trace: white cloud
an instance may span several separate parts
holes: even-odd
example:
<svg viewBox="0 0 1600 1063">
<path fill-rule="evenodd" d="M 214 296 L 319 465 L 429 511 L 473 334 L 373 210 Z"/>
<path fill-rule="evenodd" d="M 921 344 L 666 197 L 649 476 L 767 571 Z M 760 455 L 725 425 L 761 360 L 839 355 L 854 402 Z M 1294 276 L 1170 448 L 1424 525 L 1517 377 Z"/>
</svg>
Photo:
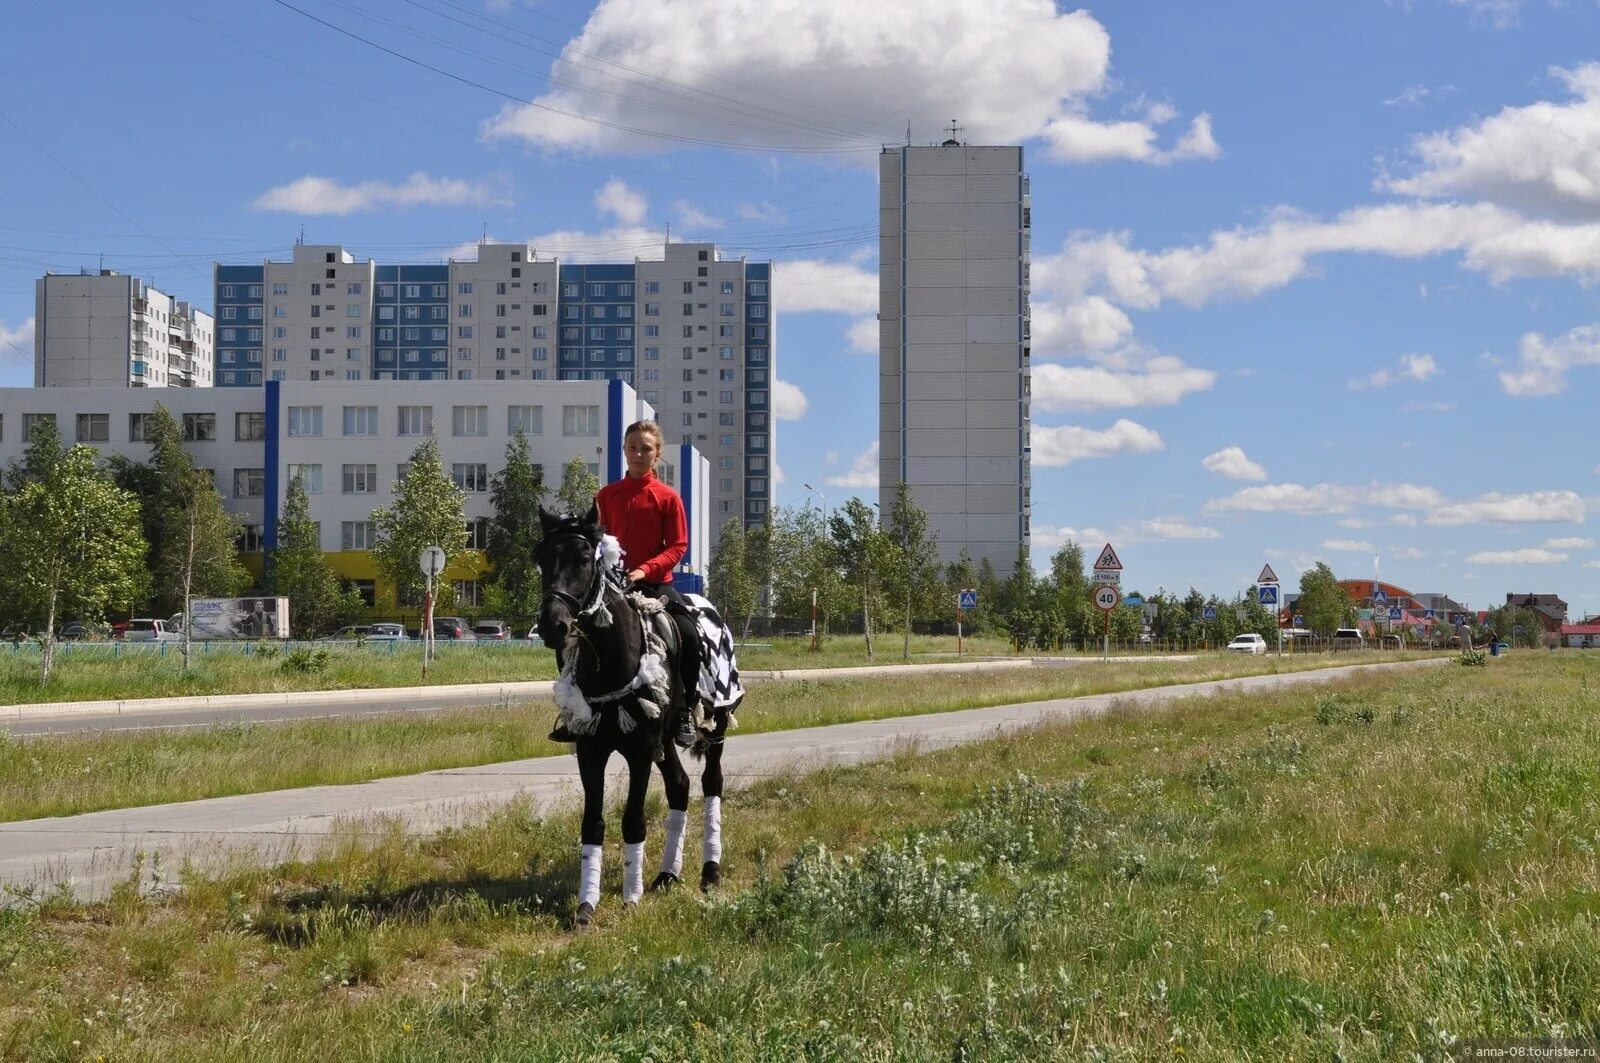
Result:
<svg viewBox="0 0 1600 1063">
<path fill-rule="evenodd" d="M 772 393 L 772 408 L 774 417 L 779 420 L 796 421 L 804 417 L 808 407 L 807 397 L 799 387 L 785 380 L 774 378 Z"/>
<path fill-rule="evenodd" d="M 1548 539 L 1543 545 L 1547 549 L 1559 550 L 1566 549 L 1589 549 L 1594 548 L 1596 544 L 1594 539 L 1583 537 L 1563 537 Z"/>
<path fill-rule="evenodd" d="M 1103 296 L 1093 295 L 1058 302 L 1041 294 L 1032 298 L 1031 315 L 1033 349 L 1036 355 L 1073 355 L 1113 349 L 1127 341 L 1132 335 L 1133 325 L 1127 314 Z"/>
<path fill-rule="evenodd" d="M 20 325 L 13 329 L 0 322 L 0 359 L 13 359 L 22 360 L 25 352 L 26 359 L 33 359 L 35 319 L 30 317 Z"/>
<path fill-rule="evenodd" d="M 1587 569 L 1600 569 L 1600 560 L 1584 562 L 1581 567 Z"/>
<path fill-rule="evenodd" d="M 1521 8 L 1528 0 L 1447 0 L 1453 6 L 1468 8 L 1475 21 L 1485 21 L 1497 28 L 1503 29 L 1518 25 Z"/>
<path fill-rule="evenodd" d="M 1475 500 L 1442 506 L 1427 515 L 1426 522 L 1431 525 L 1450 526 L 1474 523 L 1513 523 L 1554 522 L 1583 523 L 1587 509 L 1579 495 L 1572 491 L 1543 491 L 1516 495 L 1486 494 Z"/>
<path fill-rule="evenodd" d="M 1392 549 L 1387 552 L 1390 557 L 1400 560 L 1415 560 L 1428 556 L 1427 552 L 1413 546 L 1408 546 Z"/>
<path fill-rule="evenodd" d="M 1119 419 L 1110 428 L 1099 431 L 1076 426 L 1046 427 L 1035 425 L 1032 432 L 1032 455 L 1034 464 L 1041 467 L 1060 467 L 1079 460 L 1108 457 L 1120 454 L 1150 453 L 1164 449 L 1164 443 L 1157 432 L 1127 419 Z"/>
<path fill-rule="evenodd" d="M 1214 528 L 1190 524 L 1178 519 L 1157 518 L 1138 522 L 1133 529 L 1132 539 L 1177 540 L 1215 540 L 1223 537 L 1220 531 Z"/>
<path fill-rule="evenodd" d="M 1284 512 L 1304 514 L 1343 514 L 1363 505 L 1395 509 L 1432 509 L 1445 503 L 1445 497 L 1434 488 L 1404 483 L 1393 484 L 1343 485 L 1320 483 L 1308 486 L 1294 483 L 1281 483 L 1243 489 L 1229 496 L 1209 501 L 1205 507 L 1210 510 L 1230 510 L 1254 512 Z"/>
<path fill-rule="evenodd" d="M 776 0 L 736 7 L 717 0 L 681 0 L 667 7 L 649 0 L 602 0 L 550 70 L 559 86 L 529 103 L 509 104 L 483 126 L 488 137 L 519 139 L 541 147 L 605 152 L 662 149 L 684 141 L 822 151 L 854 150 L 876 154 L 883 142 L 899 142 L 909 122 L 918 142 L 932 142 L 955 114 L 971 143 L 1007 144 L 1043 137 L 1047 153 L 1068 161 L 1130 159 L 1158 164 L 1219 154 L 1207 115 L 1198 115 L 1170 150 L 1160 149 L 1152 121 L 1099 122 L 1089 115 L 1089 103 L 1109 89 L 1110 36 L 1087 11 L 1061 12 L 1051 0 L 977 4 L 961 0 L 883 0 L 865 7 L 853 0 Z M 738 85 L 738 101 L 728 101 L 728 85 Z M 1152 115 L 1163 121 L 1176 113 L 1168 108 Z M 939 76 L 909 76 L 934 69 Z"/>
<path fill-rule="evenodd" d="M 1350 518 L 1343 518 L 1335 522 L 1338 526 L 1356 530 L 1369 528 L 1373 526 L 1371 521 L 1365 519 L 1352 517 Z"/>
<path fill-rule="evenodd" d="M 788 260 L 774 262 L 774 292 L 778 294 L 784 314 L 808 312 L 840 312 L 854 315 L 877 313 L 879 298 L 879 280 L 877 271 L 863 268 L 864 255 L 858 255 L 856 261 Z M 871 350 L 877 351 L 875 336 Z"/>
<path fill-rule="evenodd" d="M 780 463 L 775 460 L 771 462 L 771 480 L 774 485 L 782 485 L 787 483 L 787 477 Z"/>
<path fill-rule="evenodd" d="M 1322 544 L 1322 549 L 1330 551 L 1362 553 L 1367 554 L 1373 553 L 1377 548 L 1372 542 L 1360 540 L 1338 538 L 1325 540 Z"/>
<path fill-rule="evenodd" d="M 702 231 L 719 228 L 724 224 L 722 220 L 704 212 L 687 200 L 681 199 L 674 201 L 672 205 L 680 227 L 686 230 Z"/>
<path fill-rule="evenodd" d="M 1519 345 L 1519 359 L 1516 371 L 1501 371 L 1498 375 L 1503 391 L 1512 396 L 1548 396 L 1558 394 L 1565 390 L 1567 373 L 1575 368 L 1600 364 L 1600 326 L 1591 325 L 1574 328 L 1548 342 L 1540 332 L 1524 333 Z"/>
<path fill-rule="evenodd" d="M 541 259 L 556 256 L 567 262 L 590 262 L 637 258 L 658 261 L 664 255 L 665 237 L 661 231 L 636 227 L 615 227 L 598 232 L 578 230 L 557 230 L 522 238 Z M 473 260 L 477 257 L 477 241 L 472 241 L 444 251 L 439 256 L 444 259 Z"/>
<path fill-rule="evenodd" d="M 1382 388 L 1401 380 L 1407 380 L 1420 382 L 1428 380 L 1439 372 L 1435 359 L 1429 354 L 1404 354 L 1400 360 L 1400 369 L 1393 371 L 1386 369 L 1377 371 L 1363 381 L 1351 381 L 1351 387 L 1359 389 L 1365 387 Z"/>
<path fill-rule="evenodd" d="M 828 477 L 826 483 L 833 486 L 867 489 L 876 489 L 878 485 L 880 445 L 875 439 L 867 449 L 855 459 L 849 472 L 839 476 Z"/>
<path fill-rule="evenodd" d="M 1382 101 L 1385 106 L 1391 106 L 1414 107 L 1419 106 L 1427 99 L 1447 95 L 1455 91 L 1455 86 L 1446 84 L 1436 88 L 1423 85 L 1414 85 L 1408 86 L 1395 96 Z"/>
<path fill-rule="evenodd" d="M 1412 175 L 1381 181 L 1380 186 L 1405 195 L 1491 200 L 1546 215 L 1600 217 L 1600 63 L 1591 63 L 1572 69 L 1551 68 L 1550 74 L 1565 85 L 1569 99 L 1560 103 L 1541 101 L 1522 107 L 1508 107 L 1474 124 L 1418 138 L 1413 147 L 1419 165 Z"/>
<path fill-rule="evenodd" d="M 1470 563 L 1488 565 L 1519 565 L 1552 564 L 1568 561 L 1568 554 L 1535 548 L 1526 548 L 1517 550 L 1501 551 L 1488 551 L 1471 554 L 1467 559 Z"/>
<path fill-rule="evenodd" d="M 1160 356 L 1147 360 L 1138 370 L 1123 372 L 1100 366 L 1087 367 L 1037 363 L 1032 370 L 1032 397 L 1034 404 L 1045 411 L 1056 412 L 1072 409 L 1104 409 L 1177 404 L 1189 392 L 1211 389 L 1217 376 L 1214 372 L 1187 366 L 1177 358 Z"/>
<path fill-rule="evenodd" d="M 595 194 L 594 203 L 599 214 L 613 216 L 621 225 L 636 226 L 645 219 L 649 204 L 645 195 L 619 179 L 613 178 L 605 183 Z"/>
<path fill-rule="evenodd" d="M 1230 479 L 1262 482 L 1267 479 L 1267 473 L 1262 466 L 1248 458 L 1242 448 L 1237 446 L 1230 446 L 1206 456 L 1202 461 L 1202 466 L 1210 472 Z"/>
<path fill-rule="evenodd" d="M 879 322 L 875 317 L 864 317 L 853 321 L 848 328 L 846 335 L 851 349 L 857 352 L 877 355 L 880 351 L 879 344 L 880 335 Z"/>
<path fill-rule="evenodd" d="M 334 179 L 307 175 L 285 185 L 270 189 L 250 203 L 251 209 L 309 215 L 342 215 L 388 208 L 405 209 L 418 206 L 506 206 L 511 202 L 504 190 L 488 183 L 449 178 L 435 178 L 419 171 L 399 185 L 375 180 L 345 186 Z"/>
<path fill-rule="evenodd" d="M 1082 545 L 1098 541 L 1109 541 L 1109 537 L 1101 530 L 1093 527 L 1079 529 L 1067 526 L 1052 529 L 1035 527 L 1031 530 L 1030 538 L 1034 548 L 1057 548 L 1069 541 Z"/>
</svg>

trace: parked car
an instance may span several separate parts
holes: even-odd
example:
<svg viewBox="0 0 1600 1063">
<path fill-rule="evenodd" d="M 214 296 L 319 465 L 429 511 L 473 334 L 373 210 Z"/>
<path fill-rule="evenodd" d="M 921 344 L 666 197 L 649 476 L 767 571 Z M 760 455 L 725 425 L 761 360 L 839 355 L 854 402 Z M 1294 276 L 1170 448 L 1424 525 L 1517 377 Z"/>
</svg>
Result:
<svg viewBox="0 0 1600 1063">
<path fill-rule="evenodd" d="M 470 640 L 474 637 L 470 626 L 464 618 L 447 616 L 433 618 L 433 635 L 436 640 Z"/>
<path fill-rule="evenodd" d="M 122 639 L 127 642 L 160 642 L 181 640 L 181 634 L 171 629 L 166 620 L 145 618 L 135 618 L 130 620 Z"/>
<path fill-rule="evenodd" d="M 1254 655 L 1261 655 L 1267 653 L 1267 646 L 1263 637 L 1257 633 L 1245 633 L 1234 638 L 1225 649 L 1232 652 L 1248 653 Z"/>
<path fill-rule="evenodd" d="M 1364 637 L 1358 628 L 1340 628 L 1335 631 L 1333 637 L 1333 646 L 1335 650 L 1363 649 L 1365 644 Z"/>
<path fill-rule="evenodd" d="M 110 637 L 111 629 L 102 622 L 94 621 L 74 621 L 64 625 L 58 636 L 59 641 L 103 641 Z"/>
<path fill-rule="evenodd" d="M 372 625 L 353 625 L 340 628 L 335 632 L 316 641 L 346 641 L 359 640 L 369 637 Z"/>
<path fill-rule="evenodd" d="M 370 642 L 379 641 L 396 641 L 409 640 L 410 636 L 403 625 L 398 623 L 376 623 L 371 625 L 365 636 L 366 641 Z"/>
<path fill-rule="evenodd" d="M 525 637 L 527 641 L 534 645 L 544 646 L 542 638 L 539 634 L 537 628 L 535 627 L 530 629 Z"/>
<path fill-rule="evenodd" d="M 475 638 L 480 640 L 503 641 L 509 639 L 509 627 L 504 621 L 494 620 L 483 620 L 472 626 L 472 633 Z"/>
<path fill-rule="evenodd" d="M 20 641 L 29 637 L 25 624 L 11 623 L 0 629 L 0 640 L 9 641 Z"/>
</svg>

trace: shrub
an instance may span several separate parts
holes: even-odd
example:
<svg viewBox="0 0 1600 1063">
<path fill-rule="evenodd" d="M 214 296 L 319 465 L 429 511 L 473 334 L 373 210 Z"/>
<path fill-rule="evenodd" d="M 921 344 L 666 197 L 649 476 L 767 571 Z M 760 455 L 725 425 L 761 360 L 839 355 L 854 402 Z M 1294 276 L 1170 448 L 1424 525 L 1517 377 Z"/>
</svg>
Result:
<svg viewBox="0 0 1600 1063">
<path fill-rule="evenodd" d="M 330 655 L 326 649 L 311 650 L 307 649 L 296 649 L 286 654 L 279 667 L 284 671 L 317 674 L 323 672 L 329 663 Z"/>
<path fill-rule="evenodd" d="M 1473 667 L 1482 667 L 1486 666 L 1486 653 L 1483 651 L 1466 651 L 1461 654 L 1457 660 L 1457 663 L 1462 666 Z"/>
</svg>

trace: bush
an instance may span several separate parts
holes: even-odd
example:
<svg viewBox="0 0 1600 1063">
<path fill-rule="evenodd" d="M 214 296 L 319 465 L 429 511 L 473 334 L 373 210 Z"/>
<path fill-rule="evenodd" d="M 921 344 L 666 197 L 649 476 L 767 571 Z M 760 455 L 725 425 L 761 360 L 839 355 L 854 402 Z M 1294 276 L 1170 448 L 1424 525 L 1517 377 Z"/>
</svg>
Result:
<svg viewBox="0 0 1600 1063">
<path fill-rule="evenodd" d="M 1466 651 L 1461 654 L 1457 660 L 1457 663 L 1462 666 L 1469 666 L 1482 667 L 1486 666 L 1486 661 L 1487 657 L 1485 651 Z"/>
<path fill-rule="evenodd" d="M 296 649 L 286 654 L 279 667 L 284 671 L 318 674 L 325 670 L 331 657 L 326 649 L 311 650 L 307 649 Z"/>
</svg>

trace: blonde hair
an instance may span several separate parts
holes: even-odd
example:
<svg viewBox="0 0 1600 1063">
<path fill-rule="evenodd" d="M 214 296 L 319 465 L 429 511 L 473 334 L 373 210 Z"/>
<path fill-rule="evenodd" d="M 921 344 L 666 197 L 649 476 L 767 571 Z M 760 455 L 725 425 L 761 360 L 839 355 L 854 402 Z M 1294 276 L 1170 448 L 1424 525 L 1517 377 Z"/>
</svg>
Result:
<svg viewBox="0 0 1600 1063">
<path fill-rule="evenodd" d="M 665 448 L 665 442 L 663 434 L 657 422 L 650 420 L 640 420 L 629 425 L 624 434 L 624 442 L 635 433 L 647 433 L 654 437 L 658 461 Z"/>
</svg>

